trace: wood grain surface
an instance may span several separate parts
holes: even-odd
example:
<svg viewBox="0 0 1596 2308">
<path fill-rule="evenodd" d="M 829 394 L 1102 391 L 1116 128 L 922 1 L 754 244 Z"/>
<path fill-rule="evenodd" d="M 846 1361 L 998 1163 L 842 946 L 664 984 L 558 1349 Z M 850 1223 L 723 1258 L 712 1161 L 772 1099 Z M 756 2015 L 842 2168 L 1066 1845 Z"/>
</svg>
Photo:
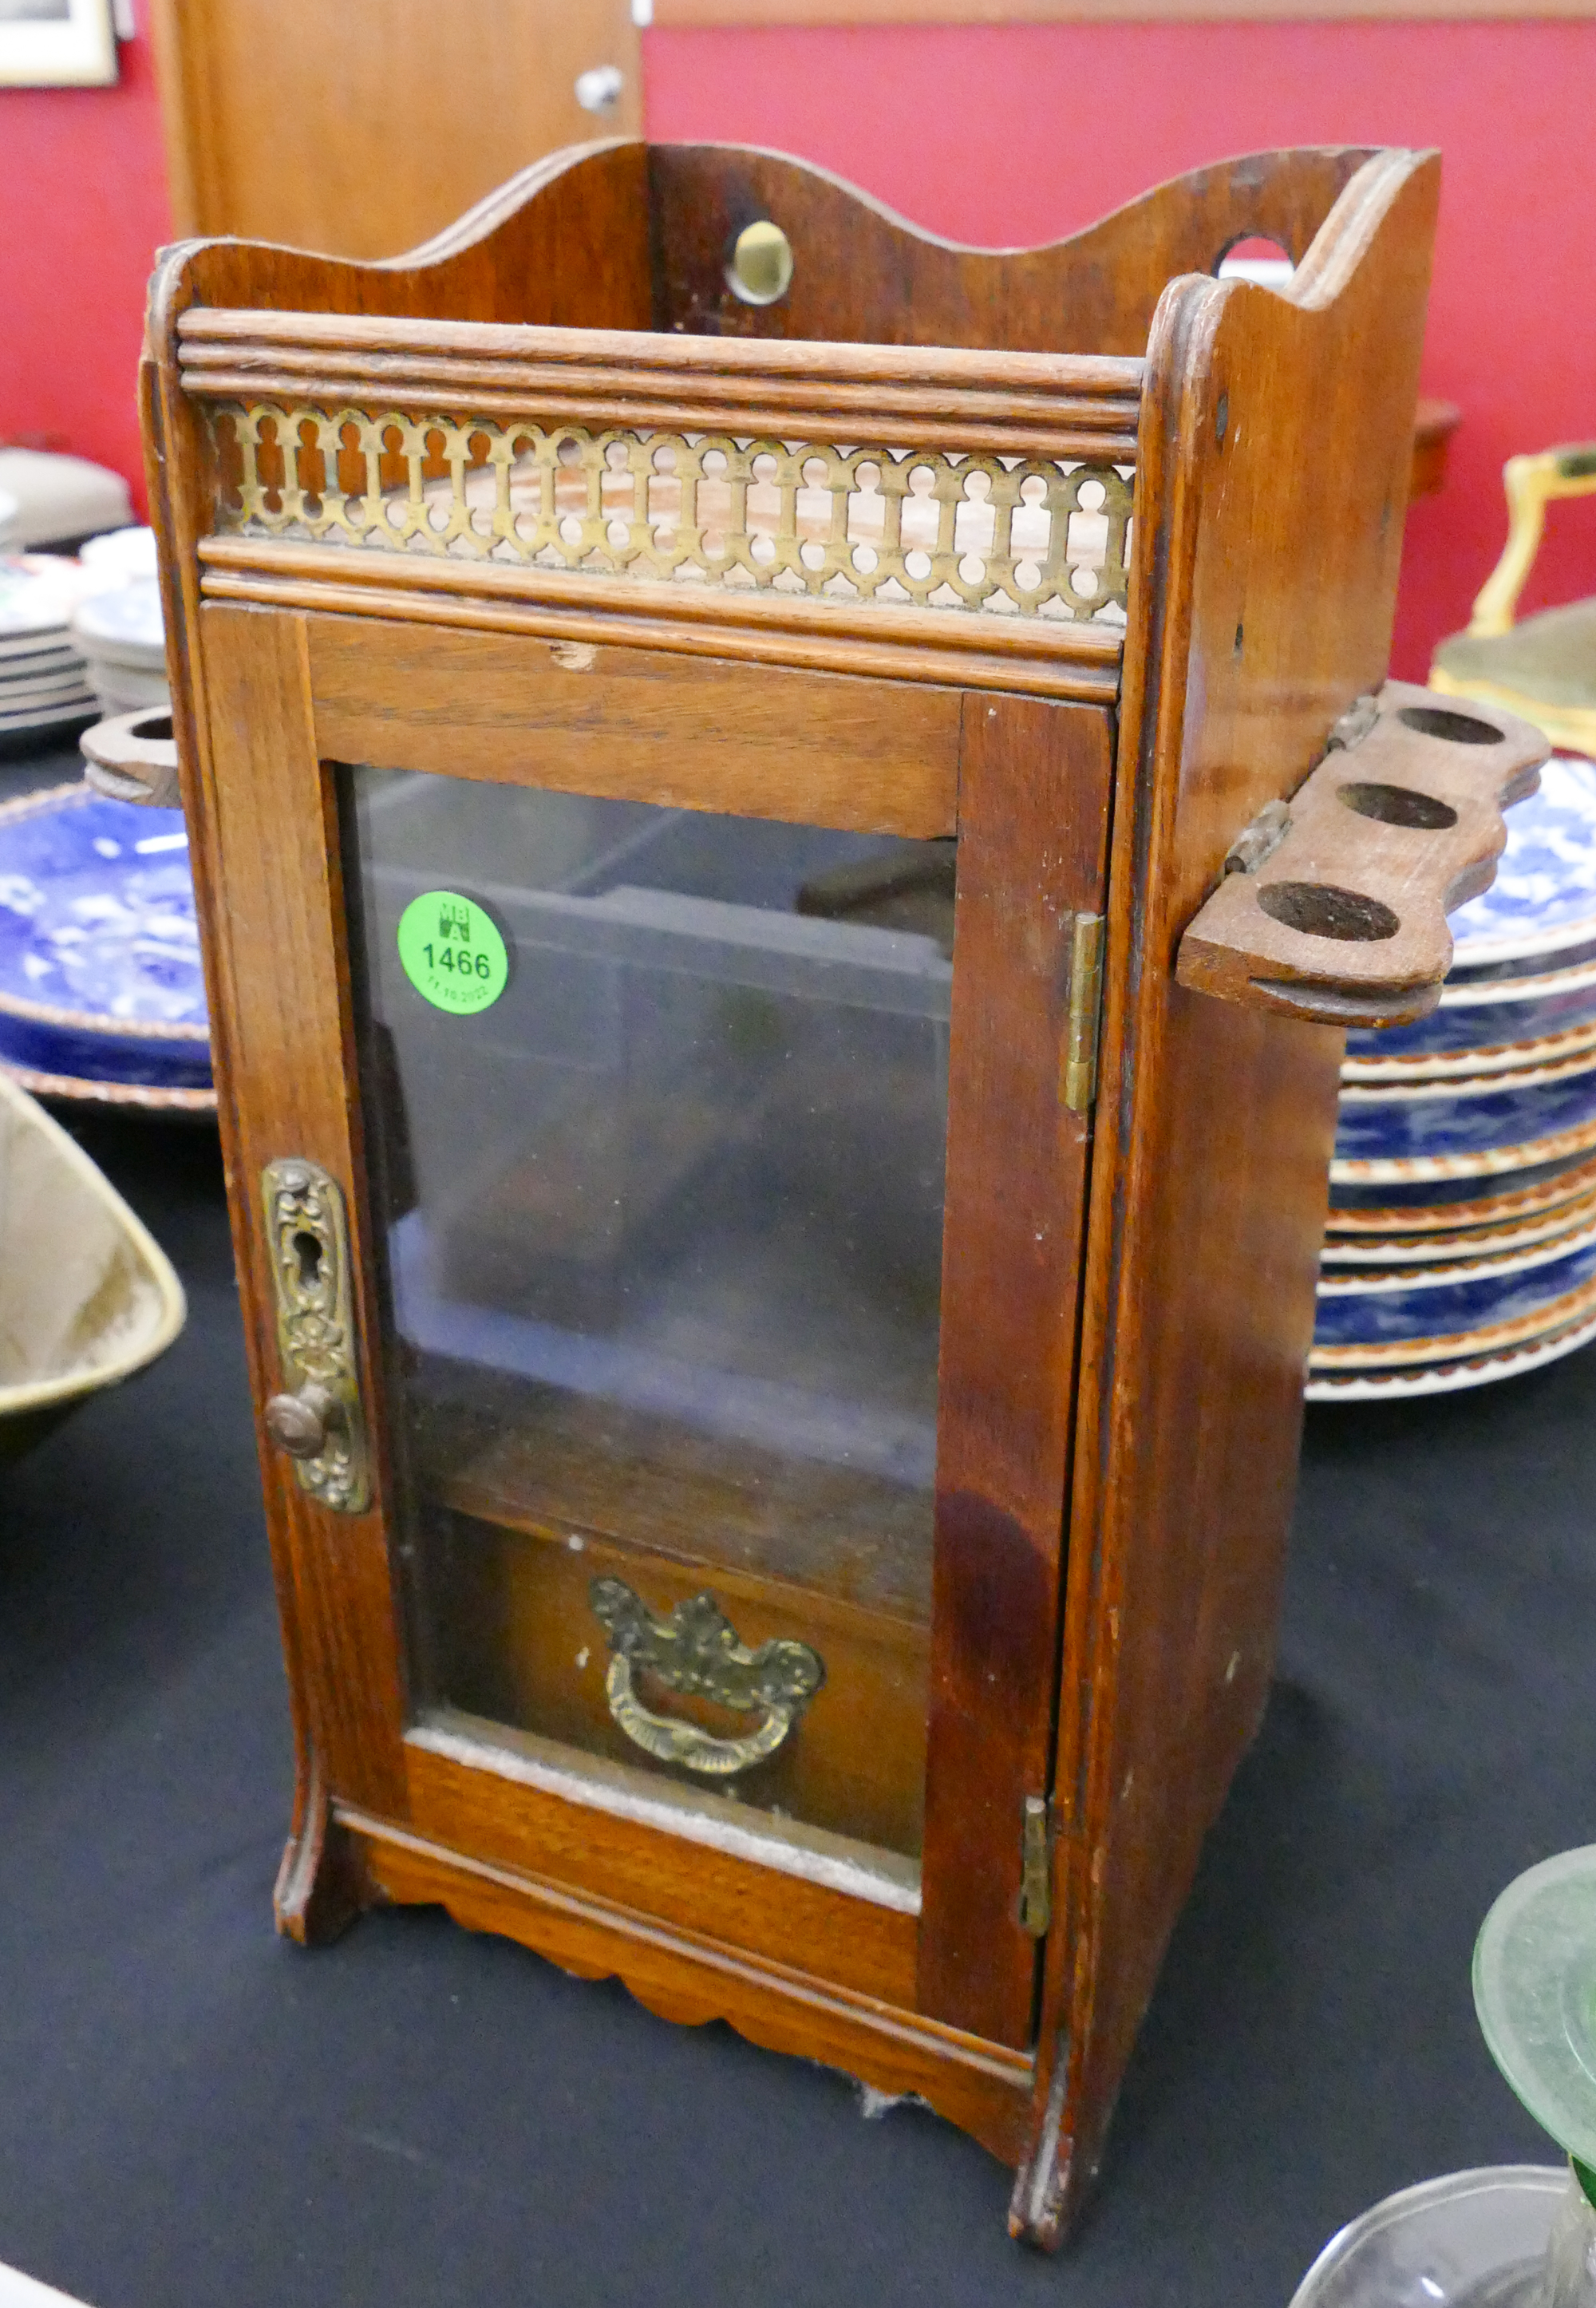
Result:
<svg viewBox="0 0 1596 2308">
<path fill-rule="evenodd" d="M 1265 1703 L 1296 1464 L 1343 1038 L 1339 1030 L 1212 1001 L 1175 983 L 1179 937 L 1217 880 L 1230 843 L 1267 802 L 1293 793 L 1342 711 L 1384 680 L 1389 648 L 1439 172 L 1436 157 L 1392 152 L 1370 161 L 1347 187 L 1285 297 L 1247 283 L 1174 282 L 1152 337 L 1115 822 L 1102 1068 L 1086 1285 L 1057 1764 L 1059 1921 L 1047 1949 L 1034 2146 L 1012 2207 L 1015 2232 L 1055 2241 L 1098 2165 L 1118 2080 L 1203 1839 Z"/>
<path fill-rule="evenodd" d="M 600 1809 L 412 1742 L 407 1747 L 412 1817 L 418 1830 L 444 1846 L 557 1882 L 575 1892 L 591 1891 L 666 1925 L 706 1932 L 726 1943 L 779 1962 L 795 1963 L 809 1974 L 907 2012 L 914 2011 L 915 1916 L 881 1904 Z"/>
<path fill-rule="evenodd" d="M 1410 1022 L 1435 1009 L 1454 950 L 1445 915 L 1488 885 L 1507 835 L 1502 809 L 1534 789 L 1550 746 L 1540 731 L 1511 715 L 1445 702 L 1419 685 L 1388 682 L 1372 702 L 1369 727 L 1362 715 L 1293 796 L 1267 854 L 1255 868 L 1228 871 L 1180 942 L 1178 983 L 1199 992 L 1327 1024 L 1371 1027 Z"/>
<path fill-rule="evenodd" d="M 360 1348 L 360 1392 L 370 1421 L 381 1420 L 375 1263 L 367 1219 L 363 1150 L 354 1098 L 355 1055 L 344 943 L 340 850 L 331 789 L 315 749 L 305 620 L 220 607 L 203 612 L 201 643 L 208 666 L 209 748 L 216 782 L 209 813 L 217 879 L 205 935 L 230 955 L 229 1104 L 237 1116 L 229 1164 L 246 1316 L 254 1337 L 257 1407 L 281 1386 L 272 1256 L 259 1213 L 259 1179 L 267 1162 L 302 1156 L 327 1169 L 342 1187 L 349 1223 Z M 362 1515 L 335 1513 L 308 1495 L 262 1431 L 269 1522 L 283 1545 L 282 1568 L 294 1593 L 312 1736 L 329 1795 L 403 1818 L 407 1796 L 401 1739 L 405 1701 L 379 1449 L 374 1503 Z"/>
<path fill-rule="evenodd" d="M 757 594 L 717 593 L 580 573 L 525 570 L 250 538 L 208 537 L 197 547 L 205 599 L 377 618 L 412 626 L 531 635 L 585 651 L 610 646 L 814 672 L 837 672 L 890 681 L 994 688 L 1111 705 L 1117 693 L 1123 628 L 1107 623 L 1006 618 L 994 615 Z"/>
<path fill-rule="evenodd" d="M 1048 1788 L 1090 1120 L 1062 1102 L 1074 919 L 1102 911 L 1114 730 L 1110 716 L 1088 709 L 971 696 L 966 700 L 962 745 L 944 1251 L 931 1701 L 919 1977 L 921 2009 L 996 2041 L 1020 2046 L 1032 2040 L 1036 1950 L 1018 1924 L 1023 1798 Z"/>
<path fill-rule="evenodd" d="M 959 693 L 617 648 L 596 649 L 390 623 L 319 616 L 310 623 L 318 744 L 336 760 L 541 786 L 591 795 L 918 837 L 950 834 L 957 822 Z"/>
</svg>

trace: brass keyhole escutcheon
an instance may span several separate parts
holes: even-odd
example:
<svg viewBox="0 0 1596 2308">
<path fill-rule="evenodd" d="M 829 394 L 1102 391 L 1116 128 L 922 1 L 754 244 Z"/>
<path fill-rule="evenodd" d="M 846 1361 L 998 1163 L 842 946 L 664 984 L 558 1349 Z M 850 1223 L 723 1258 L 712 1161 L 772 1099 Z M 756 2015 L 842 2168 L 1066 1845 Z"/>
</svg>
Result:
<svg viewBox="0 0 1596 2308">
<path fill-rule="evenodd" d="M 725 273 L 729 288 L 741 301 L 759 307 L 775 303 L 785 294 L 793 278 L 794 260 L 790 244 L 782 229 L 771 220 L 759 220 L 743 228 L 734 244 Z"/>
<path fill-rule="evenodd" d="M 334 1512 L 362 1513 L 370 1502 L 371 1482 L 366 1422 L 359 1397 L 349 1235 L 341 1191 L 329 1173 L 305 1158 L 282 1158 L 266 1165 L 262 1176 L 263 1210 L 276 1305 L 278 1352 L 282 1386 L 263 1405 L 263 1421 L 272 1442 L 290 1459 L 299 1487 Z"/>
</svg>

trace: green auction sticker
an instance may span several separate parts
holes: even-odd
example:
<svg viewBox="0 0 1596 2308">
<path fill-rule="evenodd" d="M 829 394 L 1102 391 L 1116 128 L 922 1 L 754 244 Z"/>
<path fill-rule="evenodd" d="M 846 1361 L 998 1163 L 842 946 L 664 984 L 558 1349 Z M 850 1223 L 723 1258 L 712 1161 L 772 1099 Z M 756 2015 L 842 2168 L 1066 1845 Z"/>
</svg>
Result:
<svg viewBox="0 0 1596 2308">
<path fill-rule="evenodd" d="M 418 896 L 407 906 L 398 924 L 397 941 L 401 962 L 411 983 L 425 998 L 441 1009 L 455 1015 L 477 1014 L 496 1001 L 507 985 L 509 966 L 505 943 L 497 927 L 479 904 L 455 891 L 432 891 Z"/>
</svg>

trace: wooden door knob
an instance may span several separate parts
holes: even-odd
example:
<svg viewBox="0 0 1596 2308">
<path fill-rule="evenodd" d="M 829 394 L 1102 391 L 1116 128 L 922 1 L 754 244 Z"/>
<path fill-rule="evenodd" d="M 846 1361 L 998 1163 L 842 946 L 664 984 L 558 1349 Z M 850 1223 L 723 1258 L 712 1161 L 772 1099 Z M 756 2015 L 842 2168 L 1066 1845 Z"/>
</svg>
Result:
<svg viewBox="0 0 1596 2308">
<path fill-rule="evenodd" d="M 267 1400 L 263 1415 L 267 1431 L 276 1446 L 296 1460 L 314 1460 L 325 1451 L 339 1407 L 332 1391 L 316 1382 L 309 1381 L 296 1393 L 279 1393 Z"/>
</svg>

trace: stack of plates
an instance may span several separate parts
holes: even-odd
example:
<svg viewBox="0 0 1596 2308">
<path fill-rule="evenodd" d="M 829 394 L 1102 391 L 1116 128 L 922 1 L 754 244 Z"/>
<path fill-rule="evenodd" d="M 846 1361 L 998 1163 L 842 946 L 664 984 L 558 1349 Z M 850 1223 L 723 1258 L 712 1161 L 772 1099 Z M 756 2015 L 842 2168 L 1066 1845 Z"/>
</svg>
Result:
<svg viewBox="0 0 1596 2308">
<path fill-rule="evenodd" d="M 141 576 L 91 593 L 79 603 L 72 622 L 73 637 L 87 660 L 89 676 L 104 716 L 111 717 L 142 707 L 169 704 L 161 606 L 158 584 L 152 576 Z M 106 565 L 91 561 L 88 547 L 83 557 L 97 582 L 108 573 Z"/>
<path fill-rule="evenodd" d="M 207 1017 L 186 838 L 182 812 L 108 800 L 81 783 L 46 789 L 0 806 L 0 1067 L 37 1095 L 192 1112 L 213 1112 Z"/>
<path fill-rule="evenodd" d="M 69 628 L 84 580 L 76 562 L 30 555 L 0 558 L 0 740 L 41 735 L 55 729 L 79 727 L 96 717 L 99 708 L 88 681 L 83 656 Z"/>
<path fill-rule="evenodd" d="M 1509 840 L 1493 888 L 1454 915 L 1455 960 L 1436 1012 L 1411 1028 L 1349 1034 L 1308 1394 L 1316 1399 L 1388 1399 L 1482 1384 L 1549 1362 L 1596 1337 L 1596 762 L 1559 758 L 1546 766 L 1540 792 L 1508 812 Z"/>
</svg>

